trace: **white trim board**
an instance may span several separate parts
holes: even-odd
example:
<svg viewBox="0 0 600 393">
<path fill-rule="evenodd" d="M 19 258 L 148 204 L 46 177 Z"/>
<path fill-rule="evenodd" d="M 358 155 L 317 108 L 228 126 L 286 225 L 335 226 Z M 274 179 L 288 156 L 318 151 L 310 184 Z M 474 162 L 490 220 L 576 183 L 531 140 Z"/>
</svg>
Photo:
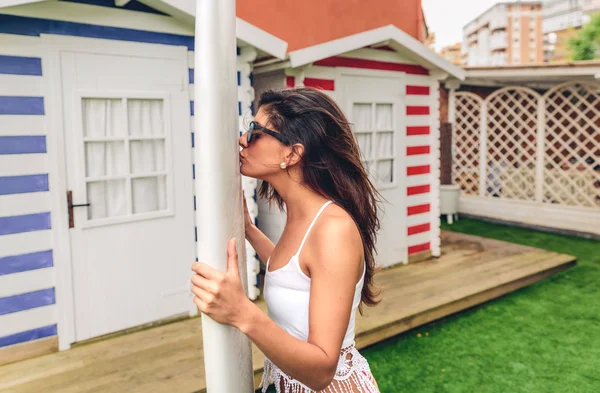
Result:
<svg viewBox="0 0 600 393">
<path fill-rule="evenodd" d="M 600 235 L 600 228 L 597 224 L 600 220 L 600 213 L 590 208 L 583 208 L 546 204 L 541 204 L 534 202 L 487 197 L 461 195 L 459 201 L 459 213 L 464 213 L 472 215 L 492 218 L 532 225 L 590 233 L 596 235 Z"/>
<path fill-rule="evenodd" d="M 0 0 L 0 6 L 3 14 L 49 19 L 81 23 L 90 23 L 104 26 L 130 28 L 174 34 L 193 36 L 194 32 L 195 0 L 141 0 L 141 2 L 171 16 L 166 16 L 139 12 L 116 8 L 101 7 L 85 4 L 40 0 Z M 236 38 L 277 58 L 283 59 L 287 51 L 287 43 L 273 35 L 241 19 L 236 16 Z"/>
<path fill-rule="evenodd" d="M 465 71 L 433 52 L 419 41 L 414 38 L 393 25 L 389 25 L 370 30 L 335 40 L 290 52 L 289 55 L 291 66 L 295 68 L 326 58 L 357 50 L 385 41 L 389 41 L 389 46 L 403 54 L 410 60 L 431 70 L 437 70 L 446 72 L 450 75 L 460 80 L 464 80 L 465 76 Z"/>
</svg>

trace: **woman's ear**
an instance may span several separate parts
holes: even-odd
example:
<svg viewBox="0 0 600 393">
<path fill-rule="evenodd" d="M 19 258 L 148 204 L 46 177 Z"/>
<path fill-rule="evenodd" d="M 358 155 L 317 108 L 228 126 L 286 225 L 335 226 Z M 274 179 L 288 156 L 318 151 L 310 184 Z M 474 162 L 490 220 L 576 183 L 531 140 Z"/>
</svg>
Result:
<svg viewBox="0 0 600 393">
<path fill-rule="evenodd" d="M 297 143 L 292 146 L 291 147 L 291 151 L 286 158 L 287 165 L 290 166 L 294 165 L 301 161 L 301 159 L 304 153 L 304 147 L 301 143 Z"/>
</svg>

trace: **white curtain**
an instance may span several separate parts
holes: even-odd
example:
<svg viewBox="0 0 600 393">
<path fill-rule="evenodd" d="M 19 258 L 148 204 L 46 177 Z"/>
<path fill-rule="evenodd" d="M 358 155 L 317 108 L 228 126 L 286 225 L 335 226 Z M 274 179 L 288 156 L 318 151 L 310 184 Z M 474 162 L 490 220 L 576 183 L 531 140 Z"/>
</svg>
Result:
<svg viewBox="0 0 600 393">
<path fill-rule="evenodd" d="M 372 151 L 371 153 L 373 134 L 372 136 L 371 112 L 372 104 L 355 103 L 353 104 L 352 117 L 351 121 L 353 122 L 356 133 L 355 134 L 356 139 L 363 157 L 365 168 L 369 171 L 370 169 L 367 160 L 371 159 Z"/>
<path fill-rule="evenodd" d="M 153 173 L 166 171 L 166 153 L 163 110 L 163 101 L 154 99 L 130 99 L 128 103 L 128 122 L 129 134 L 132 139 L 130 143 L 130 163 L 131 173 L 149 175 Z M 167 210 L 167 198 L 166 175 L 136 177 L 132 178 L 132 206 L 134 214 L 163 210 Z M 150 137 L 158 139 L 144 140 L 135 140 L 136 137 Z"/>
<path fill-rule="evenodd" d="M 371 104 L 355 103 L 353 106 L 352 118 L 352 122 L 353 122 L 357 131 L 368 131 L 372 130 L 371 117 Z"/>
<path fill-rule="evenodd" d="M 377 132 L 376 150 L 375 155 L 377 159 L 393 157 L 393 109 L 392 104 L 377 104 L 375 112 L 376 114 L 376 126 L 378 130 L 386 130 L 383 132 Z M 383 183 L 389 183 L 393 181 L 393 160 L 391 159 L 377 160 L 376 173 L 378 182 Z"/>
<path fill-rule="evenodd" d="M 371 133 L 358 133 L 356 134 L 355 134 L 357 142 L 362 153 L 364 157 L 364 159 L 369 159 L 371 155 L 371 151 L 372 135 Z"/>
<path fill-rule="evenodd" d="M 150 177 L 136 178 L 132 179 L 133 209 L 134 214 L 156 211 L 166 210 L 167 206 L 166 185 L 166 176 L 154 176 Z"/>
<path fill-rule="evenodd" d="M 376 158 L 388 158 L 392 157 L 393 153 L 393 132 L 379 132 L 377 135 L 377 141 Z"/>
<path fill-rule="evenodd" d="M 102 138 L 109 137 L 125 137 L 125 126 L 123 123 L 123 109 L 121 99 L 108 99 L 84 98 L 82 104 L 83 108 L 83 124 L 84 122 L 83 133 L 84 137 Z"/>
<path fill-rule="evenodd" d="M 392 121 L 392 104 L 376 104 L 376 125 L 378 130 L 391 130 L 393 126 Z"/>
<path fill-rule="evenodd" d="M 377 178 L 380 183 L 391 183 L 393 180 L 393 160 L 382 160 L 377 162 Z"/>
<path fill-rule="evenodd" d="M 164 136 L 163 111 L 163 100 L 153 99 L 129 99 L 127 104 L 128 108 L 128 121 L 129 135 L 133 137 L 151 137 Z"/>
<path fill-rule="evenodd" d="M 82 103 L 83 119 L 83 135 L 87 138 L 102 139 L 124 137 L 125 133 L 123 121 L 123 109 L 120 99 L 105 99 L 85 98 Z M 85 141 L 85 170 L 87 178 L 126 176 L 125 140 L 115 141 L 103 141 Z M 125 179 L 115 179 L 113 180 L 87 182 L 86 188 L 87 192 L 87 202 L 91 204 L 88 210 L 88 219 L 94 219 L 121 216 L 127 213 L 126 183 Z"/>
<path fill-rule="evenodd" d="M 128 124 L 125 124 L 122 99 L 108 99 L 86 98 L 83 102 L 83 136 L 94 140 L 85 142 L 85 156 L 87 184 L 87 200 L 91 205 L 88 210 L 88 219 L 96 219 L 122 216 L 127 214 L 128 201 L 131 200 L 133 214 L 167 209 L 166 159 L 162 100 L 127 100 Z M 127 181 L 131 181 L 131 195 L 127 195 Z M 126 143 L 129 143 L 129 156 L 126 158 Z M 137 174 L 143 174 L 143 177 L 129 177 Z M 95 181 L 100 176 L 108 179 Z M 129 160 L 130 174 L 126 169 Z M 126 142 L 127 134 L 131 140 Z M 153 139 L 135 139 L 149 137 Z"/>
</svg>

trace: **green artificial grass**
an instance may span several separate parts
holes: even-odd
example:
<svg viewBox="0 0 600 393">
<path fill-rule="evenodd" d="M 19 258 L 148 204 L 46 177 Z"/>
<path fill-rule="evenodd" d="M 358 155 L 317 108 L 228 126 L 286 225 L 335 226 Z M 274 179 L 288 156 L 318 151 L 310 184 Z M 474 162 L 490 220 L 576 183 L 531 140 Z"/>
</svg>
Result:
<svg viewBox="0 0 600 393">
<path fill-rule="evenodd" d="M 469 392 L 482 393 L 600 393 L 600 241 L 552 234 L 469 219 L 462 219 L 452 225 L 443 224 L 442 229 L 492 238 L 577 256 L 578 261 L 574 267 L 537 283 L 481 305 L 404 333 L 359 351 L 367 358 L 382 393 L 408 392 L 413 393 Z M 275 391 L 271 385 L 269 392 Z"/>
</svg>

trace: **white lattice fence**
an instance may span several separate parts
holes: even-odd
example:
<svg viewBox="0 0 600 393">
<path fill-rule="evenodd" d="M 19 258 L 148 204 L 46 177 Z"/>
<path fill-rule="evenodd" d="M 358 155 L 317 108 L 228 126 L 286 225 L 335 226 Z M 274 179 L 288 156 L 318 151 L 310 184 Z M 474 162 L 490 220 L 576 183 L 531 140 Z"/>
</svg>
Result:
<svg viewBox="0 0 600 393">
<path fill-rule="evenodd" d="M 600 234 L 600 133 L 600 84 L 592 82 L 570 82 L 553 87 L 543 95 L 531 89 L 518 86 L 501 88 L 484 99 L 472 93 L 464 92 L 454 93 L 452 174 L 455 183 L 462 188 L 461 210 L 474 214 Z"/>
<path fill-rule="evenodd" d="M 473 195 L 479 195 L 479 174 L 480 142 L 480 127 L 483 99 L 475 94 L 464 92 L 459 92 L 455 94 L 455 126 L 453 127 L 452 172 L 452 177 L 455 183 L 461 187 L 463 193 Z"/>
<path fill-rule="evenodd" d="M 485 195 L 520 200 L 534 200 L 536 179 L 536 141 L 539 95 L 531 89 L 520 87 L 508 87 L 495 92 L 486 99 L 487 107 L 487 140 L 486 163 L 487 161 Z"/>
<path fill-rule="evenodd" d="M 557 86 L 545 94 L 545 133 L 543 199 L 545 203 L 559 204 L 600 208 L 600 102 L 599 85 L 590 83 L 571 83 Z"/>
</svg>

